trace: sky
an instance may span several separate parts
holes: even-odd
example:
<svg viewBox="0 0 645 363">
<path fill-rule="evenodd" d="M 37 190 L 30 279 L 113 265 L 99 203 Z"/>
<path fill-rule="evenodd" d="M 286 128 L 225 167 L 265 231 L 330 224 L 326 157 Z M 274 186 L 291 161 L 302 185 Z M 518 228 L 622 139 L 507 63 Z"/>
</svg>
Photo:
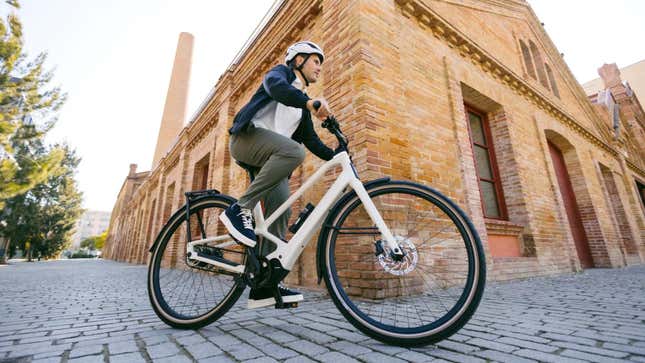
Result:
<svg viewBox="0 0 645 363">
<path fill-rule="evenodd" d="M 49 0 L 45 1 L 23 0 L 18 15 L 23 23 L 25 48 L 31 58 L 43 51 L 48 52 L 47 67 L 55 70 L 54 84 L 60 85 L 69 97 L 59 113 L 59 121 L 47 138 L 49 143 L 68 142 L 82 159 L 76 177 L 84 197 L 83 207 L 92 210 L 111 211 L 131 163 L 138 164 L 138 171 L 150 170 L 179 33 L 188 32 L 195 36 L 189 93 L 187 119 L 191 117 L 272 5 L 274 0 L 209 1 L 205 0 Z M 645 59 L 645 0 L 614 0 L 610 2 L 597 0 L 528 0 L 577 79 L 582 83 L 598 77 L 597 70 L 603 63 L 616 63 L 620 68 Z M 5 16 L 9 8 L 2 2 L 0 15 Z"/>
</svg>

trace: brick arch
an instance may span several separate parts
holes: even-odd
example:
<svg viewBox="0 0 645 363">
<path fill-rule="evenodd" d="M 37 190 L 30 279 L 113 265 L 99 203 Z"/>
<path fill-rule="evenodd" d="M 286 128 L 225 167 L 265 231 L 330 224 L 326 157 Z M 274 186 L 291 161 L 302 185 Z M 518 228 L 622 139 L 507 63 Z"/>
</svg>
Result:
<svg viewBox="0 0 645 363">
<path fill-rule="evenodd" d="M 556 131 L 548 129 L 544 131 L 549 147 L 549 152 L 552 157 L 552 167 L 554 168 L 557 186 L 557 190 L 562 198 L 558 200 L 565 212 L 563 216 L 565 225 L 570 228 L 578 258 L 583 268 L 594 267 L 610 267 L 611 264 L 606 244 L 596 211 L 594 207 L 586 178 L 584 174 L 578 153 L 573 143 L 567 138 Z M 561 155 L 564 167 L 559 169 L 556 159 L 558 151 Z M 567 186 L 562 184 L 562 178 L 568 178 L 571 190 L 566 192 Z"/>
<path fill-rule="evenodd" d="M 555 130 L 549 129 L 544 130 L 547 141 L 555 145 L 558 149 L 564 153 L 575 152 L 575 148 L 573 144 L 564 136 Z"/>
</svg>

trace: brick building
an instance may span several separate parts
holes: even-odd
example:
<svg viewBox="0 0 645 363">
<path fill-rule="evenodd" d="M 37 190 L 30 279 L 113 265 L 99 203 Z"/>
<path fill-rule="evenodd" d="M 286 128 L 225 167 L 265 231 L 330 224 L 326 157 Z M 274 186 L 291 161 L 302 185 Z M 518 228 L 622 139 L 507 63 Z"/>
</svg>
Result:
<svg viewBox="0 0 645 363">
<path fill-rule="evenodd" d="M 483 240 L 488 260 L 489 276 L 495 280 L 568 272 L 588 267 L 617 267 L 645 261 L 645 210 L 636 186 L 645 184 L 645 119 L 637 98 L 621 99 L 619 85 L 611 80 L 602 91 L 617 103 L 630 101 L 630 107 L 612 108 L 611 104 L 586 95 L 525 0 L 390 0 L 376 1 L 320 0 L 316 1 L 277 1 L 266 21 L 221 78 L 185 127 L 181 118 L 185 102 L 166 107 L 152 171 L 139 173 L 132 166 L 114 209 L 104 257 L 121 261 L 147 263 L 147 248 L 171 213 L 184 203 L 183 191 L 212 187 L 238 197 L 248 182 L 243 170 L 230 161 L 227 131 L 235 114 L 252 95 L 267 70 L 282 60 L 287 47 L 296 40 L 310 39 L 322 45 L 327 55 L 321 81 L 309 89 L 309 94 L 326 96 L 349 137 L 355 163 L 363 180 L 386 176 L 429 184 L 452 198 L 470 215 Z M 315 284 L 315 240 L 310 243 L 290 277 L 292 283 Z M 307 178 L 322 162 L 310 154 L 291 179 L 292 189 Z M 186 73 L 182 61 L 191 57 L 180 42 L 172 79 L 181 79 Z M 323 184 L 304 196 L 302 203 L 317 201 L 325 190 Z M 332 144 L 333 137 L 318 129 L 326 144 Z M 166 118 L 169 107 L 180 111 Z"/>
</svg>

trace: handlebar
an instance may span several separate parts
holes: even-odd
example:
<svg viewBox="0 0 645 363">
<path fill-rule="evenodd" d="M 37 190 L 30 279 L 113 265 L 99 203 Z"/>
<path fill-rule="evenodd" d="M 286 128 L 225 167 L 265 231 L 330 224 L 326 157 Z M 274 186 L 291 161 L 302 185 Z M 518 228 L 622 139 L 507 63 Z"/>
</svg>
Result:
<svg viewBox="0 0 645 363">
<path fill-rule="evenodd" d="M 323 122 L 321 126 L 326 129 L 331 133 L 335 135 L 342 150 L 349 152 L 348 147 L 348 141 L 347 139 L 340 129 L 339 123 L 334 116 L 328 116 Z M 321 102 L 316 99 L 313 104 L 314 109 L 317 110 L 321 107 Z"/>
</svg>

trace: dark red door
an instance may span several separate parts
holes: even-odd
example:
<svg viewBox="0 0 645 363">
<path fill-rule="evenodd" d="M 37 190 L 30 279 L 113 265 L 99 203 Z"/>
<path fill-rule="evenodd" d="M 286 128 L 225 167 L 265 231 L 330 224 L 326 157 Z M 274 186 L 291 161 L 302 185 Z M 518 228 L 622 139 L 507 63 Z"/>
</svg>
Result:
<svg viewBox="0 0 645 363">
<path fill-rule="evenodd" d="M 549 142 L 548 146 L 555 170 L 561 194 L 569 222 L 571 231 L 582 268 L 588 268 L 593 267 L 593 263 L 586 235 L 583 226 L 570 179 L 565 163 L 564 158 L 561 152 L 556 146 Z"/>
</svg>

